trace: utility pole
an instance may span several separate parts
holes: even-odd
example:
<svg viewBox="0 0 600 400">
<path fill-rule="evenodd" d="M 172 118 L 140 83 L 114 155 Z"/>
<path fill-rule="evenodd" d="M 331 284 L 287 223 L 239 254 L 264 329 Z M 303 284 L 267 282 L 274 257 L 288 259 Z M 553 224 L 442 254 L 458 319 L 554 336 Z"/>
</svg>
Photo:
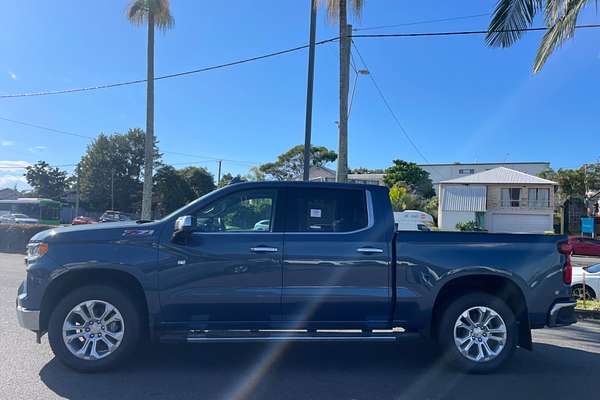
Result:
<svg viewBox="0 0 600 400">
<path fill-rule="evenodd" d="M 146 125 L 145 140 L 144 163 L 144 178 L 142 192 L 142 203 L 141 218 L 145 220 L 152 220 L 152 199 L 154 155 L 154 31 L 155 27 L 153 10 L 148 11 L 148 31 L 147 58 L 148 62 L 147 67 L 147 102 Z"/>
<path fill-rule="evenodd" d="M 75 216 L 73 217 L 77 217 L 79 216 L 79 212 L 80 192 L 80 183 L 79 170 L 77 170 L 77 175 L 76 190 L 75 209 Z"/>
<path fill-rule="evenodd" d="M 348 171 L 348 105 L 349 83 L 350 47 L 351 42 L 352 26 L 346 23 L 347 19 L 347 11 L 345 6 L 340 8 L 340 106 L 339 129 L 338 160 L 337 164 L 336 179 L 337 182 L 346 182 Z"/>
<path fill-rule="evenodd" d="M 310 29 L 309 48 L 308 73 L 307 84 L 306 110 L 305 129 L 304 155 L 303 166 L 303 181 L 309 181 L 310 160 L 312 121 L 313 95 L 314 72 L 315 54 L 316 26 L 317 0 L 310 0 L 311 4 Z"/>
<path fill-rule="evenodd" d="M 114 170 L 111 170 L 111 210 L 114 210 Z"/>
<path fill-rule="evenodd" d="M 221 174 L 222 160 L 218 160 L 217 162 L 218 166 L 218 172 L 217 183 L 217 187 L 219 186 L 221 178 Z"/>
</svg>

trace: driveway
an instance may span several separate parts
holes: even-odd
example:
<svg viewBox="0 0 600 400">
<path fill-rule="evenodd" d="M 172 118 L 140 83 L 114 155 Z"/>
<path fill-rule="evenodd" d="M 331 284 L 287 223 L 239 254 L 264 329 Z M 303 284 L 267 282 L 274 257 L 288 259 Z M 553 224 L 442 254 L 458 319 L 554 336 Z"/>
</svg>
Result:
<svg viewBox="0 0 600 400">
<path fill-rule="evenodd" d="M 17 327 L 14 310 L 16 289 L 25 272 L 22 255 L 0 254 L 0 399 L 50 399 L 57 398 L 106 400 L 113 399 L 278 399 L 449 399 L 592 398 L 600 392 L 600 323 L 582 322 L 572 327 L 534 332 L 534 352 L 518 350 L 508 366 L 501 371 L 490 375 L 468 375 L 449 370 L 439 365 L 431 348 L 423 340 L 407 339 L 398 343 L 244 344 L 202 344 L 187 346 L 164 345 L 149 349 L 122 369 L 108 373 L 85 375 L 68 370 L 55 360 L 45 337 L 41 345 L 35 344 L 34 335 Z"/>
</svg>

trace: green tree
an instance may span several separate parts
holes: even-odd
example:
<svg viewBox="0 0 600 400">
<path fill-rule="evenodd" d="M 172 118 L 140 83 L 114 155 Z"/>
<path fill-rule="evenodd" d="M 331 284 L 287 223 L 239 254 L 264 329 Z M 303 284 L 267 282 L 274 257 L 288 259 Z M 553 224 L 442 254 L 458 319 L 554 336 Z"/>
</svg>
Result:
<svg viewBox="0 0 600 400">
<path fill-rule="evenodd" d="M 435 197 L 430 198 L 425 205 L 423 211 L 424 211 L 432 216 L 436 222 L 438 218 L 439 199 L 437 196 L 433 196 Z"/>
<path fill-rule="evenodd" d="M 67 172 L 51 166 L 44 161 L 39 161 L 35 164 L 27 167 L 24 175 L 28 183 L 34 190 L 36 196 L 56 200 L 60 200 L 64 194 L 69 185 L 69 180 Z"/>
<path fill-rule="evenodd" d="M 154 139 L 154 33 L 155 27 L 161 30 L 165 31 L 174 25 L 174 20 L 169 11 L 169 0 L 132 0 L 127 10 L 127 16 L 130 22 L 139 25 L 147 24 L 147 92 L 146 135 L 144 156 L 146 161 L 144 174 L 142 208 L 142 219 L 152 219 L 152 180 L 154 163 L 153 161 L 155 140 Z"/>
<path fill-rule="evenodd" d="M 159 212 L 163 215 L 170 213 L 190 202 L 197 197 L 189 182 L 185 178 L 184 174 L 168 164 L 157 169 L 154 179 L 154 185 L 155 203 Z"/>
<path fill-rule="evenodd" d="M 338 22 L 340 42 L 340 74 L 339 78 L 340 82 L 339 88 L 340 92 L 339 135 L 339 147 L 338 145 L 339 156 L 337 168 L 337 182 L 346 182 L 348 170 L 348 103 L 349 81 L 350 40 L 348 36 L 352 32 L 347 32 L 348 16 L 348 5 L 350 5 L 354 15 L 360 18 L 364 4 L 364 0 L 322 0 L 326 5 L 330 20 Z"/>
<path fill-rule="evenodd" d="M 533 67 L 534 74 L 539 72 L 551 54 L 567 40 L 573 37 L 578 16 L 585 5 L 589 3 L 597 4 L 597 1 L 587 0 L 499 0 L 493 15 L 486 38 L 488 45 L 498 47 L 509 47 L 522 37 L 524 29 L 531 26 L 537 14 L 543 11 L 545 22 L 548 28 L 544 35 L 538 48 Z"/>
<path fill-rule="evenodd" d="M 540 177 L 551 180 L 559 184 L 558 201 L 559 203 L 563 203 L 568 199 L 584 199 L 586 194 L 586 179 L 583 167 L 578 169 L 560 169 L 556 171 L 549 169 L 539 174 Z"/>
<path fill-rule="evenodd" d="M 389 192 L 390 200 L 394 211 L 414 210 L 414 209 L 418 210 L 422 208 L 423 202 L 419 197 L 412 193 L 410 191 L 407 187 L 401 184 L 396 184 L 391 187 Z"/>
<path fill-rule="evenodd" d="M 101 211 L 111 208 L 112 204 L 111 199 L 114 187 L 114 208 L 124 212 L 137 213 L 140 207 L 142 194 L 142 181 L 145 162 L 145 135 L 143 130 L 137 128 L 129 130 L 126 134 L 100 135 L 89 145 L 77 168 L 79 177 L 80 195 L 82 206 L 92 210 Z M 155 140 L 153 159 L 156 167 L 160 165 L 161 154 L 159 153 Z"/>
<path fill-rule="evenodd" d="M 279 156 L 275 162 L 267 163 L 260 166 L 259 169 L 268 179 L 277 180 L 291 180 L 302 174 L 303 170 L 304 154 L 303 156 L 304 145 L 297 145 Z M 324 166 L 330 162 L 334 162 L 337 158 L 337 153 L 322 146 L 311 146 L 311 156 L 310 158 L 311 166 Z"/>
<path fill-rule="evenodd" d="M 219 182 L 218 187 L 221 188 L 226 186 L 230 184 L 244 182 L 246 181 L 246 179 L 240 175 L 233 176 L 231 173 L 226 173 L 221 177 L 221 181 Z"/>
<path fill-rule="evenodd" d="M 400 184 L 405 186 L 412 192 L 417 195 L 428 199 L 435 195 L 429 173 L 424 170 L 414 163 L 401 160 L 393 160 L 394 165 L 386 169 L 385 172 L 384 182 L 390 187 Z"/>
<path fill-rule="evenodd" d="M 196 167 L 190 166 L 177 171 L 189 185 L 193 193 L 194 198 L 198 198 L 216 189 L 214 177 L 206 168 Z"/>
<path fill-rule="evenodd" d="M 246 176 L 246 180 L 249 181 L 253 182 L 258 181 L 265 181 L 266 179 L 266 174 L 262 171 L 261 171 L 259 166 L 252 166 L 249 171 L 249 172 Z"/>
</svg>

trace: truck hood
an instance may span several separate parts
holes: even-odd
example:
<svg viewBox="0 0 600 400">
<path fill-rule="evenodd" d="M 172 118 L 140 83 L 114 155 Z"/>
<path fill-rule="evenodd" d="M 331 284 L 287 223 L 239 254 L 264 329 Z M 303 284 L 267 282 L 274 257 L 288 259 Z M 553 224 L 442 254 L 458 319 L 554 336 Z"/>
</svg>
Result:
<svg viewBox="0 0 600 400">
<path fill-rule="evenodd" d="M 139 224 L 134 221 L 80 225 L 64 227 L 59 227 L 40 232 L 32 237 L 30 241 L 42 241 L 50 243 L 55 242 L 84 242 L 109 241 L 139 238 L 148 238 L 157 236 L 161 224 L 156 222 Z"/>
</svg>

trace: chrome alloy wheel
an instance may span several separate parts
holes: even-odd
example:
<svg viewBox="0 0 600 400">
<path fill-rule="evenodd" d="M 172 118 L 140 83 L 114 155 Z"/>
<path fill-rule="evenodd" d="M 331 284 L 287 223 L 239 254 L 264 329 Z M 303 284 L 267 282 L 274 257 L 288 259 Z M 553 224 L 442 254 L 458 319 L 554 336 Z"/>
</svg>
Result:
<svg viewBox="0 0 600 400">
<path fill-rule="evenodd" d="M 467 309 L 459 316 L 454 326 L 454 341 L 460 353 L 469 360 L 477 362 L 485 362 L 490 361 L 497 357 L 502 351 L 506 343 L 507 335 L 507 328 L 505 322 L 497 312 L 490 308 L 485 306 L 478 306 Z"/>
<path fill-rule="evenodd" d="M 96 360 L 104 358 L 114 352 L 122 342 L 125 327 L 122 315 L 115 306 L 107 302 L 99 300 L 88 300 L 77 305 L 68 313 L 63 323 L 62 335 L 64 343 L 71 353 L 80 359 L 89 360 Z"/>
</svg>

